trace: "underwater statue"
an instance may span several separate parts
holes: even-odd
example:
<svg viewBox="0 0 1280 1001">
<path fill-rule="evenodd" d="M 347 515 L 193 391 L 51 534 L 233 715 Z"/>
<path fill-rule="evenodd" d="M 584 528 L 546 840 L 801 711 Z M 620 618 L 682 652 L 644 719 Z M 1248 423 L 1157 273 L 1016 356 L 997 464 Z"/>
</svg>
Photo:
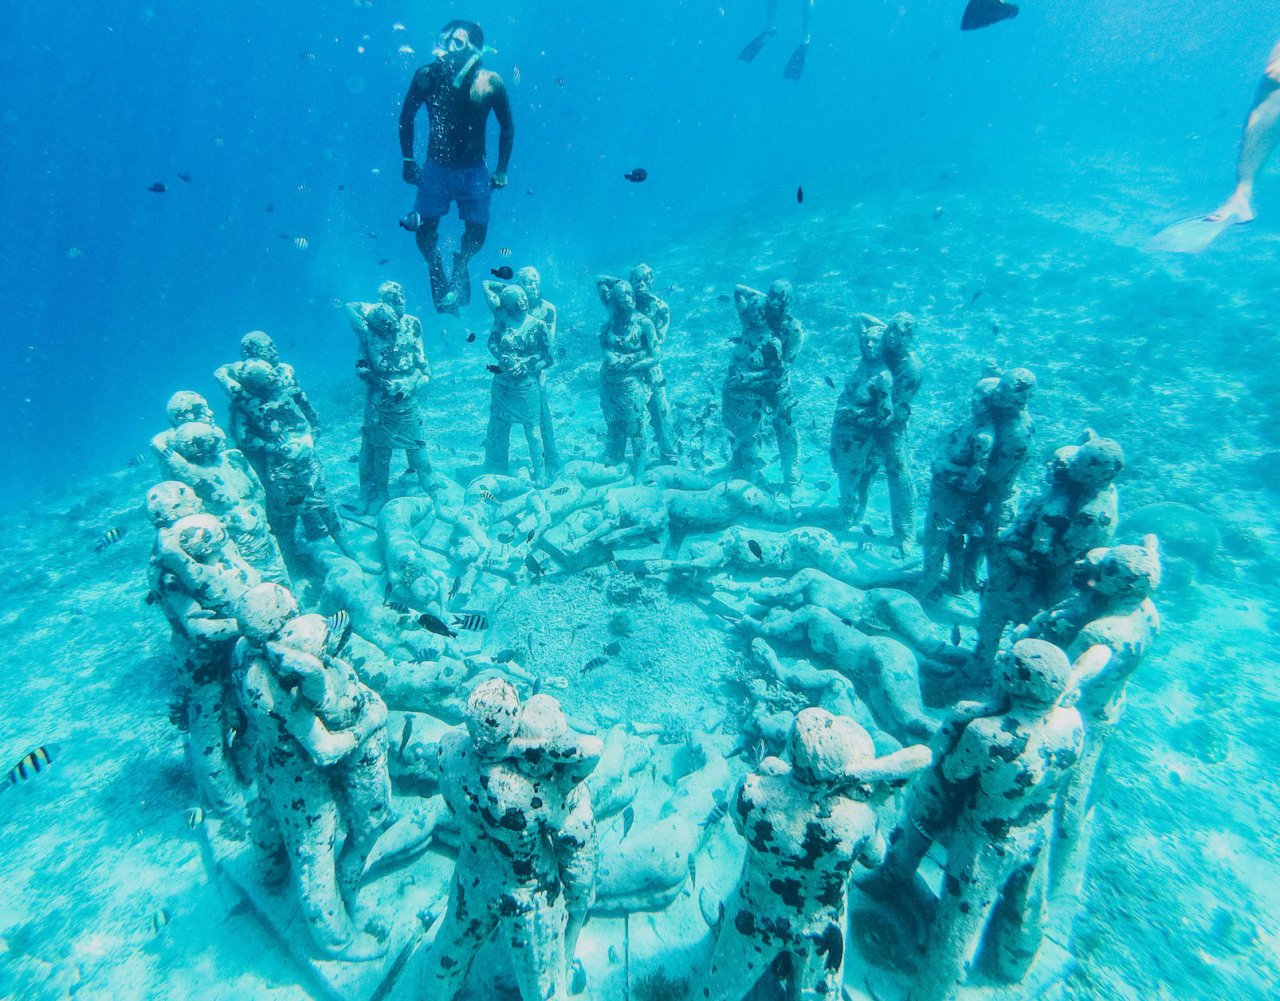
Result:
<svg viewBox="0 0 1280 1001">
<path fill-rule="evenodd" d="M 1051 856 L 1053 883 L 1072 895 L 1078 894 L 1088 847 L 1088 828 L 1092 810 L 1091 791 L 1099 773 L 1106 748 L 1122 717 L 1127 685 L 1158 633 L 1161 621 L 1151 596 L 1159 584 L 1161 569 L 1158 539 L 1148 534 L 1140 545 L 1122 545 L 1092 551 L 1077 565 L 1072 595 L 1032 619 L 1019 636 L 1048 640 L 1076 658 L 1097 644 L 1111 651 L 1111 657 L 1097 674 L 1080 680 L 1075 705 L 1085 721 L 1084 749 L 1059 801 Z"/>
<path fill-rule="evenodd" d="M 558 313 L 556 307 L 542 296 L 542 282 L 540 274 L 535 267 L 525 266 L 516 271 L 515 280 L 525 292 L 528 305 L 527 310 L 530 315 L 544 324 L 547 329 L 547 347 L 548 367 L 552 366 L 563 357 L 563 349 L 557 339 L 557 325 Z M 538 372 L 540 395 L 539 428 L 542 443 L 544 464 L 548 478 L 554 476 L 563 464 L 557 445 L 547 384 L 548 380 L 547 369 Z"/>
<path fill-rule="evenodd" d="M 983 684 L 1007 624 L 1023 624 L 1064 597 L 1069 592 L 1074 564 L 1091 550 L 1110 543 L 1118 519 L 1118 497 L 1113 481 L 1124 466 L 1123 449 L 1113 440 L 1090 434 L 1082 444 L 1059 448 L 1049 464 L 1043 491 L 1022 509 L 1011 526 L 1001 534 L 989 554 L 989 571 L 981 602 L 974 659 L 975 681 Z"/>
<path fill-rule="evenodd" d="M 648 371 L 646 376 L 650 392 L 647 406 L 652 431 L 662 464 L 674 464 L 678 457 L 678 448 L 675 440 L 666 388 L 667 384 L 661 363 L 663 345 L 670 325 L 670 310 L 668 304 L 654 292 L 654 273 L 647 264 L 639 264 L 628 275 L 635 294 L 636 309 L 653 323 L 655 334 L 652 350 L 657 362 Z"/>
<path fill-rule="evenodd" d="M 606 426 L 604 461 L 611 464 L 622 463 L 630 446 L 632 475 L 638 480 L 644 473 L 646 459 L 645 452 L 644 417 L 650 393 L 648 372 L 659 362 L 655 349 L 657 335 L 652 321 L 638 310 L 634 291 L 629 282 L 603 276 L 597 279 L 597 291 L 601 301 L 610 312 L 610 319 L 601 327 L 600 340 L 603 357 L 600 378 L 599 398 Z"/>
<path fill-rule="evenodd" d="M 703 985 L 693 996 L 718 1001 L 741 1001 L 756 982 L 780 968 L 777 960 L 784 955 L 788 998 L 842 998 L 848 882 L 856 864 L 877 865 L 884 851 L 876 809 L 882 789 L 902 786 L 931 762 L 927 747 L 914 746 L 877 760 L 870 736 L 851 719 L 811 707 L 797 714 L 788 742 L 788 761 L 769 756 L 738 785 L 727 811 L 748 845 L 741 876 L 725 905 L 714 950 Z"/>
<path fill-rule="evenodd" d="M 318 414 L 299 385 L 293 367 L 280 361 L 278 349 L 271 337 L 262 330 L 254 330 L 244 335 L 240 342 L 242 361 L 223 364 L 214 373 L 214 377 L 228 394 L 229 399 L 228 414 L 230 435 L 260 478 L 265 479 L 267 470 L 266 457 L 267 443 L 258 439 L 245 419 L 241 374 L 247 361 L 261 360 L 274 368 L 278 380 L 306 418 L 314 436 L 319 432 Z"/>
<path fill-rule="evenodd" d="M 722 392 L 722 411 L 733 449 L 728 475 L 757 482 L 761 479 L 760 439 L 765 418 L 770 420 L 777 445 L 781 478 L 784 489 L 790 490 L 799 480 L 799 442 L 793 416 L 795 401 L 791 386 L 790 368 L 803 342 L 802 331 L 789 313 L 789 283 L 778 281 L 768 295 L 741 285 L 735 291 L 735 303 L 743 329 L 735 339 Z"/>
<path fill-rule="evenodd" d="M 393 821 L 387 758 L 386 707 L 378 695 L 362 684 L 341 653 L 349 637 L 349 625 L 313 614 L 300 614 L 292 595 L 279 585 L 263 584 L 246 591 L 235 609 L 242 635 L 235 648 L 235 667 L 257 763 L 258 792 L 266 808 L 255 811 L 253 837 L 266 886 L 278 889 L 290 873 L 314 944 L 323 957 L 365 961 L 385 953 L 385 944 L 357 928 L 357 894 L 365 864 L 377 840 Z M 340 854 L 335 850 L 340 831 L 346 829 Z"/>
<path fill-rule="evenodd" d="M 397 449 L 405 453 L 408 470 L 416 474 L 420 489 L 429 494 L 434 489 L 421 398 L 421 394 L 432 378 L 423 345 L 421 324 L 417 317 L 406 313 L 403 287 L 391 280 L 379 286 L 379 303 L 347 303 L 347 317 L 359 341 L 357 372 L 366 389 L 359 468 L 361 499 L 365 513 L 373 513 L 388 499 L 391 456 Z"/>
<path fill-rule="evenodd" d="M 199 422 L 189 422 L 175 429 L 162 454 L 162 463 L 171 470 L 174 478 L 188 484 L 203 502 L 206 511 L 218 517 L 226 527 L 241 556 L 260 573 L 264 581 L 287 582 L 289 578 L 280 549 L 268 519 L 267 497 L 262 483 L 239 449 L 225 448 L 225 438 L 220 430 L 212 425 Z"/>
<path fill-rule="evenodd" d="M 841 514 L 848 524 L 859 524 L 865 516 L 871 483 L 877 471 L 883 467 L 888 480 L 891 521 L 898 554 L 904 556 L 915 540 L 914 491 L 909 469 L 907 422 L 922 376 L 922 365 L 911 347 L 915 324 L 910 314 L 900 313 L 887 325 L 869 314 L 861 314 L 860 363 L 847 380 L 838 400 L 831 431 L 830 458 L 839 482 Z"/>
<path fill-rule="evenodd" d="M 558 703 L 548 696 L 533 696 L 522 708 L 516 691 L 504 680 L 492 679 L 477 685 L 467 703 L 466 730 L 448 733 L 439 743 L 437 772 L 441 791 L 462 833 L 448 910 L 421 967 L 417 996 L 434 1001 L 451 1001 L 461 993 L 479 949 L 497 932 L 509 950 L 522 1001 L 562 1001 L 567 995 L 566 980 L 572 957 L 566 935 L 575 937 L 592 899 L 595 864 L 594 818 L 583 782 L 595 766 L 604 748 L 597 738 L 570 733 Z"/>
<path fill-rule="evenodd" d="M 158 531 L 149 572 L 152 593 L 173 629 L 173 648 L 179 667 L 179 695 L 187 737 L 188 758 L 202 804 L 212 813 L 225 814 L 243 799 L 243 791 L 230 755 L 229 715 L 236 696 L 229 689 L 231 652 L 240 633 L 233 607 L 246 590 L 259 582 L 259 576 L 240 556 L 221 522 L 212 515 L 199 513 L 200 502 L 191 491 L 172 481 L 155 486 L 148 494 L 148 511 Z"/>
<path fill-rule="evenodd" d="M 1064 652 L 1048 642 L 1028 639 L 1016 642 L 998 661 L 997 695 L 991 704 L 961 702 L 933 740 L 934 767 L 913 787 L 905 815 L 891 837 L 889 855 L 866 889 L 911 911 L 909 919 L 931 914 L 922 971 L 911 988 L 912 1001 L 940 1001 L 952 997 L 979 954 L 998 979 L 1015 984 L 1028 972 L 1042 941 L 1047 919 L 1048 864 L 1055 806 L 1082 753 L 1084 737 L 1081 713 L 1064 702 L 1077 677 L 1091 675 L 1109 652 L 1096 646 L 1072 665 Z M 936 902 L 916 871 L 933 843 L 947 848 L 941 892 Z"/>
<path fill-rule="evenodd" d="M 505 475 L 509 472 L 510 433 L 513 424 L 521 427 L 529 450 L 533 482 L 538 486 L 545 485 L 546 473 L 540 429 L 543 392 L 542 373 L 552 363 L 549 329 L 544 322 L 529 313 L 527 295 L 522 287 L 486 280 L 482 285 L 495 321 L 488 338 L 488 350 L 497 363 L 489 366 L 492 373 L 489 420 L 485 443 L 485 467 L 487 472 Z"/>
<path fill-rule="evenodd" d="M 170 462 L 177 429 L 188 423 L 203 423 L 216 429 L 221 444 L 225 446 L 225 435 L 217 425 L 212 411 L 205 397 L 192 391 L 178 391 L 171 396 L 166 406 L 166 413 L 170 426 L 152 437 L 150 444 L 165 474 L 180 479 Z"/>
</svg>

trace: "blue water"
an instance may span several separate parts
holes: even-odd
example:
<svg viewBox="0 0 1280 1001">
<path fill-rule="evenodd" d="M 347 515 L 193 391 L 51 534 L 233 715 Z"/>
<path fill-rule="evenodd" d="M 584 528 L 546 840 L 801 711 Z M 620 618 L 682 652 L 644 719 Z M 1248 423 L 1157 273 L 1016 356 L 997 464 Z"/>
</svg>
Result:
<svg viewBox="0 0 1280 1001">
<path fill-rule="evenodd" d="M 480 350 L 489 318 L 479 300 L 460 320 L 436 316 L 414 240 L 395 225 L 414 195 L 401 180 L 396 118 L 411 75 L 450 16 L 478 19 L 510 90 L 517 133 L 508 188 L 495 194 L 488 243 L 472 270 L 536 262 L 571 354 L 554 375 L 566 454 L 597 450 L 595 275 L 648 260 L 672 291 L 671 398 L 695 411 L 718 392 L 735 315 L 717 298 L 736 283 L 791 277 L 810 338 L 795 375 L 806 482 L 832 478 L 825 452 L 834 392 L 855 358 L 851 314 L 915 311 L 928 374 L 914 418 L 921 517 L 930 459 L 988 358 L 1038 372 L 1039 454 L 1093 427 L 1122 441 L 1121 541 L 1136 541 L 1127 514 L 1167 500 L 1202 512 L 1217 549 L 1189 530 L 1175 540 L 1158 601 L 1165 632 L 1134 680 L 1101 798 L 1086 906 L 1076 924 L 1068 997 L 1274 997 L 1280 979 L 1275 716 L 1280 432 L 1276 432 L 1280 163 L 1259 178 L 1256 222 L 1229 232 L 1200 257 L 1164 258 L 1141 249 L 1163 225 L 1213 209 L 1230 190 L 1241 123 L 1280 25 L 1280 0 L 1188 5 L 1183 1 L 1026 0 L 1016 21 L 966 35 L 957 31 L 963 0 L 818 0 L 803 80 L 781 78 L 799 29 L 798 3 L 780 0 L 782 31 L 750 66 L 735 57 L 761 26 L 763 1 L 362 3 L 10 4 L 0 36 L 0 433 L 0 749 L 12 758 L 45 741 L 59 744 L 59 769 L 0 802 L 0 933 L 0 998 L 109 997 L 314 996 L 314 985 L 210 879 L 184 814 L 194 800 L 178 734 L 168 723 L 167 626 L 140 598 L 151 533 L 136 507 L 155 470 L 126 466 L 164 424 L 164 403 L 175 389 L 197 389 L 225 413 L 212 372 L 254 327 L 272 333 L 327 425 L 321 448 L 335 501 L 354 500 L 359 411 L 350 373 L 356 347 L 338 303 L 368 298 L 385 277 L 403 281 L 438 374 L 428 421 L 433 455 L 451 473 L 477 461 L 489 401 Z M 495 618 L 489 648 L 538 640 L 537 666 L 564 673 L 616 638 L 609 617 L 630 601 L 643 608 L 624 670 L 607 669 L 561 694 L 567 708 L 604 728 L 632 709 L 666 737 L 721 694 L 715 674 L 739 656 L 733 631 L 667 592 L 613 597 L 590 575 L 520 593 Z M 662 935 L 633 918 L 638 968 L 662 955 Z M 96 556 L 91 546 L 112 523 L 130 527 L 122 543 Z M 173 911 L 173 929 L 157 940 L 148 923 L 158 906 Z M 871 519 L 887 525 L 883 495 L 875 494 Z M 640 165 L 649 179 L 632 185 L 621 175 Z"/>
</svg>

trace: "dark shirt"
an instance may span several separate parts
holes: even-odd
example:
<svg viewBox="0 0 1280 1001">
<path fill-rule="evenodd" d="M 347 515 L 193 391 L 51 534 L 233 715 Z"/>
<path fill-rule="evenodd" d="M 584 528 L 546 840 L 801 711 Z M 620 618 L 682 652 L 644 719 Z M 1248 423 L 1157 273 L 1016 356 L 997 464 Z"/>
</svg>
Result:
<svg viewBox="0 0 1280 1001">
<path fill-rule="evenodd" d="M 498 172 L 505 172 L 509 161 L 514 134 L 509 98 L 501 77 L 494 73 L 482 70 L 472 76 L 468 85 L 462 88 L 453 87 L 443 63 L 435 62 L 417 70 L 403 104 L 400 119 L 400 141 L 403 158 L 413 158 L 414 123 L 418 110 L 426 104 L 429 124 L 427 159 L 451 168 L 467 168 L 484 165 L 486 150 L 486 124 L 491 108 L 500 126 Z"/>
</svg>

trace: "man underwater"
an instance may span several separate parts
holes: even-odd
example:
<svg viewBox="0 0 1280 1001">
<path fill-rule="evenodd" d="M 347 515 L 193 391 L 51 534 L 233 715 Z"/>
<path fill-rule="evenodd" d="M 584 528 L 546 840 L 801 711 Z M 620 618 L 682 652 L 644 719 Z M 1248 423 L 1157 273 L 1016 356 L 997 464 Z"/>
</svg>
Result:
<svg viewBox="0 0 1280 1001">
<path fill-rule="evenodd" d="M 404 182 L 418 186 L 414 209 L 400 224 L 415 233 L 418 247 L 429 267 L 433 301 L 438 312 L 456 313 L 470 301 L 469 261 L 483 246 L 487 233 L 492 189 L 504 187 L 515 134 L 506 84 L 497 73 L 480 68 L 485 55 L 489 53 L 479 24 L 453 19 L 442 28 L 433 53 L 434 61 L 418 69 L 403 102 L 399 123 Z M 438 224 L 455 200 L 464 226 L 460 250 L 454 254 L 452 275 L 447 277 L 438 242 Z M 426 159 L 420 166 L 414 158 L 415 117 L 424 104 L 428 111 L 429 135 Z M 497 168 L 490 174 L 485 160 L 487 120 L 491 110 L 500 126 Z"/>
</svg>

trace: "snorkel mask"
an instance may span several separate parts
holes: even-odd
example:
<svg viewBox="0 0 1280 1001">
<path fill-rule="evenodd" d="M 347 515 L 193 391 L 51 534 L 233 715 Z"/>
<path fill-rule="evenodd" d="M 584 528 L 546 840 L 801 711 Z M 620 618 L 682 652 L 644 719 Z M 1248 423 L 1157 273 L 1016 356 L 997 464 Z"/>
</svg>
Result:
<svg viewBox="0 0 1280 1001">
<path fill-rule="evenodd" d="M 497 51 L 483 44 L 483 33 L 477 24 L 463 22 L 451 22 L 441 33 L 432 54 L 442 65 L 451 78 L 451 84 L 456 89 L 461 89 L 473 71 L 477 69 L 486 55 L 493 54 Z"/>
</svg>

